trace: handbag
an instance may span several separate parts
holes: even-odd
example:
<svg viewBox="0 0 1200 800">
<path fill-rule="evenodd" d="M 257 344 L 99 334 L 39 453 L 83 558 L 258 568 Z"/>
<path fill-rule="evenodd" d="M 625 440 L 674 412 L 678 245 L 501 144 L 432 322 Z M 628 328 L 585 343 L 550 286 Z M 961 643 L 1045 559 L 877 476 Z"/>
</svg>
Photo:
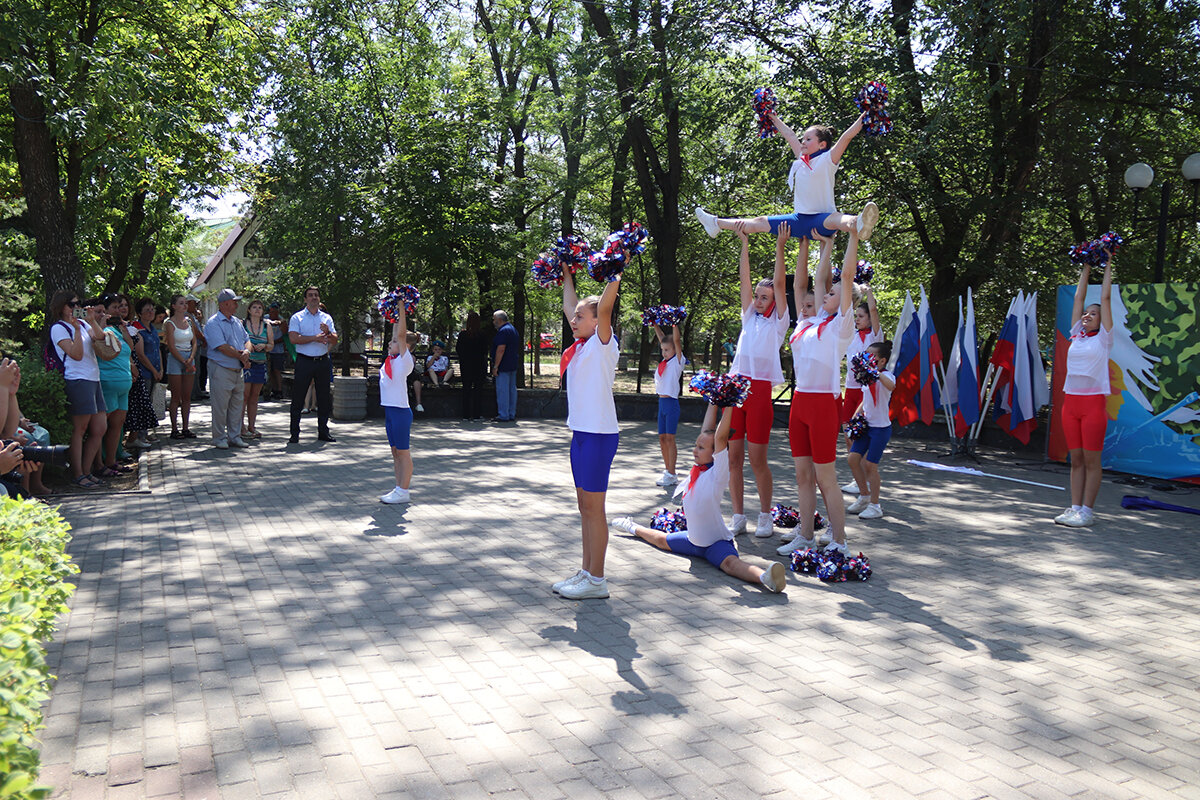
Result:
<svg viewBox="0 0 1200 800">
<path fill-rule="evenodd" d="M 103 339 L 93 340 L 93 350 L 97 358 L 101 360 L 108 361 L 115 359 L 120 352 L 120 343 L 115 334 L 109 330 L 105 330 Z"/>
<path fill-rule="evenodd" d="M 165 419 L 167 412 L 167 388 L 165 384 L 161 383 L 155 383 L 152 388 L 152 405 L 157 418 L 161 420 Z"/>
</svg>

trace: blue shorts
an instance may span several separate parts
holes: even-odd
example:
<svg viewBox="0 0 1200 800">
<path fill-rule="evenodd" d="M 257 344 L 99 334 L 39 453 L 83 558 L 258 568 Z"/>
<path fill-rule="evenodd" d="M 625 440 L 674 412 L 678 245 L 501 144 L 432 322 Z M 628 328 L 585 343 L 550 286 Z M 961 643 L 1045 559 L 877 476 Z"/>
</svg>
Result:
<svg viewBox="0 0 1200 800">
<path fill-rule="evenodd" d="M 413 419 L 412 409 L 390 406 L 384 406 L 386 431 L 389 444 L 392 448 L 399 450 L 410 450 L 410 432 Z"/>
<path fill-rule="evenodd" d="M 869 427 L 865 436 L 851 441 L 850 452 L 865 456 L 866 460 L 874 464 L 880 463 L 884 450 L 892 435 L 892 425 L 882 427 Z"/>
<path fill-rule="evenodd" d="M 727 540 L 719 541 L 706 547 L 701 547 L 694 544 L 688 539 L 686 531 L 681 531 L 667 535 L 667 543 L 671 552 L 690 556 L 697 556 L 705 558 L 708 562 L 719 569 L 724 560 L 730 556 L 738 556 L 737 548 L 733 541 Z"/>
<path fill-rule="evenodd" d="M 606 492 L 612 462 L 617 450 L 619 438 L 617 433 L 607 434 L 573 431 L 570 452 L 570 460 L 575 486 L 586 491 L 598 493 Z"/>
<path fill-rule="evenodd" d="M 660 396 L 658 406 L 658 434 L 676 435 L 680 414 L 680 406 L 679 399 L 675 397 L 666 397 Z"/>
<path fill-rule="evenodd" d="M 103 394 L 104 404 L 109 414 L 119 410 L 127 411 L 129 407 L 129 394 L 132 387 L 132 378 L 131 374 L 128 381 L 110 381 L 100 380 L 100 386 Z"/>
<path fill-rule="evenodd" d="M 245 383 L 252 384 L 265 384 L 266 380 L 266 363 L 254 363 L 253 361 L 248 369 L 243 369 L 243 378 Z"/>
<path fill-rule="evenodd" d="M 833 236 L 835 231 L 825 226 L 824 222 L 831 212 L 816 214 L 792 214 L 771 216 L 767 217 L 770 228 L 771 236 L 778 236 L 778 230 L 780 222 L 788 222 L 791 230 L 790 235 L 794 238 L 811 238 L 811 231 L 815 228 L 821 236 Z"/>
</svg>

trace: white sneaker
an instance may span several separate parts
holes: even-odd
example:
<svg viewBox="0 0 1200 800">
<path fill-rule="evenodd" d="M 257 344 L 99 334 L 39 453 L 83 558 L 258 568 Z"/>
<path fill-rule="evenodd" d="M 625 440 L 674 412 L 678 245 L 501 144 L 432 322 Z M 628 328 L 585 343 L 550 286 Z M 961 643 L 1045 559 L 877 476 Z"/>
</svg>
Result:
<svg viewBox="0 0 1200 800">
<path fill-rule="evenodd" d="M 782 563 L 775 562 L 766 570 L 762 574 L 760 580 L 763 586 L 768 590 L 774 593 L 780 593 L 786 588 L 786 571 Z"/>
<path fill-rule="evenodd" d="M 852 481 L 840 487 L 842 492 L 848 494 L 860 494 L 857 481 Z"/>
<path fill-rule="evenodd" d="M 565 587 L 587 577 L 587 573 L 583 569 L 579 569 L 575 574 L 563 580 L 557 582 L 552 585 L 552 592 L 559 593 Z"/>
<path fill-rule="evenodd" d="M 630 534 L 635 534 L 636 524 L 630 517 L 622 517 L 615 519 L 610 523 L 611 527 Z"/>
<path fill-rule="evenodd" d="M 879 212 L 878 207 L 873 201 L 869 201 L 858 215 L 856 227 L 859 241 L 865 241 L 869 240 L 879 219 Z"/>
<path fill-rule="evenodd" d="M 416 412 L 424 413 L 425 409 L 424 409 L 422 404 L 418 403 L 415 407 Z"/>
<path fill-rule="evenodd" d="M 562 587 L 558 592 L 563 598 L 576 600 L 593 599 L 603 599 L 609 597 L 607 580 L 602 577 L 598 583 L 594 582 L 591 577 L 585 577 Z"/>
<path fill-rule="evenodd" d="M 1094 514 L 1087 512 L 1083 509 L 1080 509 L 1064 520 L 1061 524 L 1070 527 L 1084 527 L 1092 524 L 1094 520 Z"/>
<path fill-rule="evenodd" d="M 792 542 L 799 534 L 799 527 L 791 529 L 785 529 L 780 538 L 782 542 Z"/>
<path fill-rule="evenodd" d="M 676 475 L 664 470 L 656 482 L 656 486 L 669 486 L 677 484 L 678 482 Z"/>
<path fill-rule="evenodd" d="M 849 551 L 848 547 L 845 543 L 839 544 L 835 542 L 832 542 L 824 547 L 823 552 L 828 553 L 839 552 L 844 556 L 849 557 Z"/>
<path fill-rule="evenodd" d="M 823 546 L 832 542 L 832 533 L 827 529 L 815 535 L 815 541 L 818 546 Z"/>
<path fill-rule="evenodd" d="M 696 215 L 707 234 L 712 238 L 716 238 L 719 233 L 716 216 L 705 211 L 701 207 L 697 206 L 695 210 Z"/>
<path fill-rule="evenodd" d="M 410 502 L 410 491 L 397 486 L 387 494 L 380 497 L 381 502 L 387 504 L 401 504 Z"/>
<path fill-rule="evenodd" d="M 858 515 L 860 519 L 877 519 L 882 517 L 883 513 L 880 504 L 868 504 L 864 510 Z"/>
<path fill-rule="evenodd" d="M 773 518 L 771 512 L 759 512 L 757 523 L 754 533 L 754 538 L 768 538 L 774 535 Z"/>
<path fill-rule="evenodd" d="M 776 552 L 780 555 L 787 556 L 798 550 L 811 549 L 815 547 L 815 543 L 813 539 L 807 539 L 797 534 L 789 543 L 777 548 Z"/>
<path fill-rule="evenodd" d="M 869 499 L 866 495 L 861 495 L 845 510 L 850 514 L 859 514 L 865 510 L 869 505 Z"/>
<path fill-rule="evenodd" d="M 746 533 L 747 529 L 747 519 L 745 515 L 741 514 L 734 514 L 732 518 L 732 522 L 730 526 L 730 530 L 735 536 Z"/>
<path fill-rule="evenodd" d="M 239 437 L 233 437 L 229 439 L 229 445 L 233 447 L 240 448 L 247 448 L 251 446 Z"/>
<path fill-rule="evenodd" d="M 226 440 L 213 441 L 213 447 L 223 450 L 229 450 L 229 442 Z"/>
<path fill-rule="evenodd" d="M 1075 509 L 1068 509 L 1053 519 L 1058 524 L 1062 525 L 1067 524 L 1068 519 L 1076 515 L 1079 511 Z"/>
</svg>

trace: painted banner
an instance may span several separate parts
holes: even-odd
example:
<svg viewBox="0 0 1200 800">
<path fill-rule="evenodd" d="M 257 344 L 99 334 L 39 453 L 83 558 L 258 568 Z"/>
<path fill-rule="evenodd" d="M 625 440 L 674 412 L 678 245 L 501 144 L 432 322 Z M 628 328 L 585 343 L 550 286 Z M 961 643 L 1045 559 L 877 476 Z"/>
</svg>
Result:
<svg viewBox="0 0 1200 800">
<path fill-rule="evenodd" d="M 1200 483 L 1200 360 L 1199 283 L 1114 285 L 1112 290 L 1113 344 L 1109 364 L 1112 393 L 1107 399 L 1108 423 L 1102 461 L 1104 468 L 1144 476 Z M 1069 331 L 1076 285 L 1058 287 L 1052 397 L 1053 409 L 1048 450 L 1051 459 L 1067 461 L 1067 452 L 1062 430 L 1061 411 Z M 1085 302 L 1099 303 L 1100 285 L 1091 285 Z"/>
</svg>

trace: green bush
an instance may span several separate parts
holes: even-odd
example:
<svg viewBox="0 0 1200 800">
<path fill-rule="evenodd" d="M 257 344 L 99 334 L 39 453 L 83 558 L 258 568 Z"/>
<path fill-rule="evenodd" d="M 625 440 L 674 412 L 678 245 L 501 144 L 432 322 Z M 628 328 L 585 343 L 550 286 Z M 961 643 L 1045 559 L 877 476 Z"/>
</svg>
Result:
<svg viewBox="0 0 1200 800">
<path fill-rule="evenodd" d="M 46 428 L 51 435 L 51 444 L 62 445 L 70 443 L 73 427 L 68 412 L 64 378 L 61 373 L 45 370 L 40 351 L 17 351 L 13 354 L 21 369 L 21 381 L 18 393 L 18 400 L 23 415 Z"/>
<path fill-rule="evenodd" d="M 51 789 L 35 785 L 40 763 L 34 734 L 42 725 L 42 705 L 49 697 L 50 676 L 45 662 L 43 643 L 55 632 L 57 616 L 67 611 L 66 603 L 74 588 L 66 579 L 79 571 L 66 552 L 70 527 L 56 511 L 36 501 L 0 500 L 0 797 L 27 800 L 46 797 Z"/>
</svg>

